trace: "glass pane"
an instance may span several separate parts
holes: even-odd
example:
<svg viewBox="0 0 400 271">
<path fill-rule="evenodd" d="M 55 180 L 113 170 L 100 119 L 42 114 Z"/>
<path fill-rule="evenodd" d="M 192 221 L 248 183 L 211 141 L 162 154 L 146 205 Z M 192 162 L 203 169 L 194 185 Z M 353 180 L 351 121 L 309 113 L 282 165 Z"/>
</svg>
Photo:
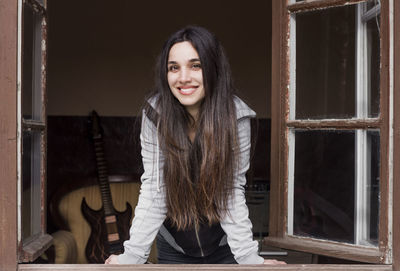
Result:
<svg viewBox="0 0 400 271">
<path fill-rule="evenodd" d="M 295 137 L 294 192 L 294 218 L 293 233 L 297 235 L 353 243 L 354 237 L 354 205 L 355 185 L 354 181 L 355 177 L 355 131 L 310 131 L 296 130 Z"/>
<path fill-rule="evenodd" d="M 42 32 L 41 27 L 41 17 L 35 13 L 33 9 L 28 4 L 24 4 L 24 17 L 23 24 L 24 22 L 23 35 L 23 65 L 22 100 L 23 118 L 28 119 L 41 120 L 42 104 L 42 88 L 41 84 L 42 78 L 41 74 L 42 64 L 41 41 Z"/>
<path fill-rule="evenodd" d="M 296 14 L 296 119 L 350 118 L 355 117 L 355 5 L 343 6 L 345 7 L 333 8 Z"/>
<path fill-rule="evenodd" d="M 344 130 L 295 130 L 294 136 L 295 140 L 294 173 L 293 234 L 301 236 L 365 245 L 378 245 L 379 235 L 379 200 L 380 136 L 379 131 L 369 130 L 348 131 Z M 357 140 L 362 140 L 364 134 L 366 139 L 366 144 L 360 144 L 366 148 L 357 151 Z M 359 167 L 362 162 L 363 166 Z"/>
<path fill-rule="evenodd" d="M 22 173 L 22 239 L 24 240 L 40 232 L 41 230 L 41 149 L 41 136 L 40 132 L 34 131 L 23 131 L 23 138 Z"/>
<path fill-rule="evenodd" d="M 367 27 L 367 52 L 368 68 L 368 72 L 366 77 L 368 88 L 368 103 L 369 101 L 368 110 L 368 117 L 378 117 L 380 110 L 379 104 L 380 96 L 380 38 L 378 25 L 380 20 L 379 16 L 373 18 L 366 23 Z"/>
<path fill-rule="evenodd" d="M 380 135 L 379 131 L 367 131 L 368 144 L 368 155 L 367 174 L 369 181 L 367 189 L 369 202 L 369 208 L 366 209 L 370 211 L 368 217 L 369 221 L 366 242 L 374 245 L 378 245 L 379 237 L 379 208 L 380 204 L 379 200 L 380 194 L 380 170 L 379 172 L 380 164 Z"/>
</svg>

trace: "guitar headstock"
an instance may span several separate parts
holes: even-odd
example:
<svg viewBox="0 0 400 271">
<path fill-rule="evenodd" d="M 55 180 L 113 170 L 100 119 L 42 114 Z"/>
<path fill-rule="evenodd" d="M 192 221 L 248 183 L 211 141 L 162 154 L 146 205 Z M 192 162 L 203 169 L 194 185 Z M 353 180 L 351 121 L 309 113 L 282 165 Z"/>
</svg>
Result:
<svg viewBox="0 0 400 271">
<path fill-rule="evenodd" d="M 100 119 L 98 114 L 94 109 L 90 114 L 89 124 L 91 127 L 90 126 L 91 135 L 93 139 L 102 138 L 103 134 L 103 131 L 100 123 Z"/>
</svg>

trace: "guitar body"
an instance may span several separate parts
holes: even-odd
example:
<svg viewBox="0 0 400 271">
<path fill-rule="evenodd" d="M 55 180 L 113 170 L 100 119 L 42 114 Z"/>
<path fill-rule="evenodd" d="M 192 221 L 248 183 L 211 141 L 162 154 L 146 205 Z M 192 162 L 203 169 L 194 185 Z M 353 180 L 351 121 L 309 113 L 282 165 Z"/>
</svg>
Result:
<svg viewBox="0 0 400 271">
<path fill-rule="evenodd" d="M 87 204 L 84 197 L 81 204 L 81 210 L 83 215 L 91 227 L 91 232 L 85 250 L 86 257 L 89 263 L 104 263 L 110 254 L 118 254 L 123 253 L 123 241 L 129 239 L 130 222 L 132 215 L 132 206 L 126 201 L 126 210 L 122 212 L 115 211 L 116 222 L 116 226 L 118 230 L 119 240 L 109 242 L 108 237 L 107 225 L 105 222 L 105 215 L 104 208 L 97 210 L 91 209 Z"/>
</svg>

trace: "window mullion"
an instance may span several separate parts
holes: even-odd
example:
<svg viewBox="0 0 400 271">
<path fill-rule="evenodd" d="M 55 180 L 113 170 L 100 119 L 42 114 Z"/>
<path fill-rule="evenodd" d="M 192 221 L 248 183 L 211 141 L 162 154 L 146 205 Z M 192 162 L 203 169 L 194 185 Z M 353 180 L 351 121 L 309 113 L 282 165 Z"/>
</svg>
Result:
<svg viewBox="0 0 400 271">
<path fill-rule="evenodd" d="M 288 148 L 289 146 L 288 155 L 288 182 L 287 187 L 288 185 L 287 194 L 287 204 L 288 208 L 287 213 L 287 234 L 289 235 L 293 235 L 294 219 L 294 190 L 295 158 L 295 130 L 293 129 L 289 129 L 288 133 Z"/>
<path fill-rule="evenodd" d="M 354 216 L 355 222 L 354 227 L 354 238 L 355 244 L 364 245 L 368 244 L 370 214 L 369 209 L 370 204 L 369 195 L 370 179 L 367 174 L 368 168 L 368 149 L 367 129 L 358 129 L 356 132 L 356 148 L 355 152 L 356 156 L 355 163 L 356 170 L 355 199 L 355 211 Z M 367 27 L 362 18 L 366 10 L 366 4 L 357 5 L 356 14 L 356 64 L 356 119 L 366 119 L 368 116 L 368 107 L 369 103 L 368 90 L 368 82 L 366 81 L 368 77 L 368 63 L 366 63 L 368 58 L 367 41 Z"/>
<path fill-rule="evenodd" d="M 295 14 L 291 14 L 289 23 L 290 39 L 288 40 L 289 56 L 289 76 L 290 80 L 288 88 L 289 100 L 289 120 L 296 120 L 296 19 Z M 288 178 L 287 189 L 288 193 L 287 198 L 287 220 L 286 231 L 288 235 L 293 235 L 294 217 L 294 167 L 295 163 L 294 159 L 295 155 L 295 129 L 288 129 Z"/>
<path fill-rule="evenodd" d="M 367 52 L 367 29 L 366 24 L 362 22 L 362 16 L 366 8 L 366 5 L 357 5 L 356 13 L 356 61 L 357 65 L 355 70 L 356 84 L 356 119 L 364 119 L 368 117 L 368 90 L 367 92 L 368 84 L 366 80 L 368 77 L 368 66 L 366 62 L 368 58 Z"/>
<path fill-rule="evenodd" d="M 367 140 L 367 132 L 364 130 L 357 130 L 356 135 L 356 157 L 355 161 L 356 171 L 355 198 L 355 209 L 354 240 L 355 244 L 364 245 L 368 244 L 364 241 L 368 240 L 369 232 L 369 228 L 368 224 L 370 215 L 369 210 L 370 203 L 369 202 L 369 196 L 368 189 L 370 186 L 370 181 L 367 175 L 367 166 L 368 168 L 367 159 L 368 158 L 367 151 L 368 147 Z"/>
</svg>

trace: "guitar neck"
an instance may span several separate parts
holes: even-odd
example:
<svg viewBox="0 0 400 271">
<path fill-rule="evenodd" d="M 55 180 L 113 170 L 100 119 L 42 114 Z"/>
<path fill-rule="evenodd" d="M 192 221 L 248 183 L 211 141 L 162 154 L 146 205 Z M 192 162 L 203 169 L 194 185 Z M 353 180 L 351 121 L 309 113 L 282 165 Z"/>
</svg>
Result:
<svg viewBox="0 0 400 271">
<path fill-rule="evenodd" d="M 112 198 L 110 190 L 110 186 L 108 180 L 108 172 L 107 163 L 105 159 L 103 143 L 103 140 L 101 136 L 97 136 L 94 140 L 95 151 L 96 157 L 96 163 L 97 167 L 98 179 L 101 195 L 103 205 L 106 216 L 115 214 L 112 202 Z"/>
</svg>

